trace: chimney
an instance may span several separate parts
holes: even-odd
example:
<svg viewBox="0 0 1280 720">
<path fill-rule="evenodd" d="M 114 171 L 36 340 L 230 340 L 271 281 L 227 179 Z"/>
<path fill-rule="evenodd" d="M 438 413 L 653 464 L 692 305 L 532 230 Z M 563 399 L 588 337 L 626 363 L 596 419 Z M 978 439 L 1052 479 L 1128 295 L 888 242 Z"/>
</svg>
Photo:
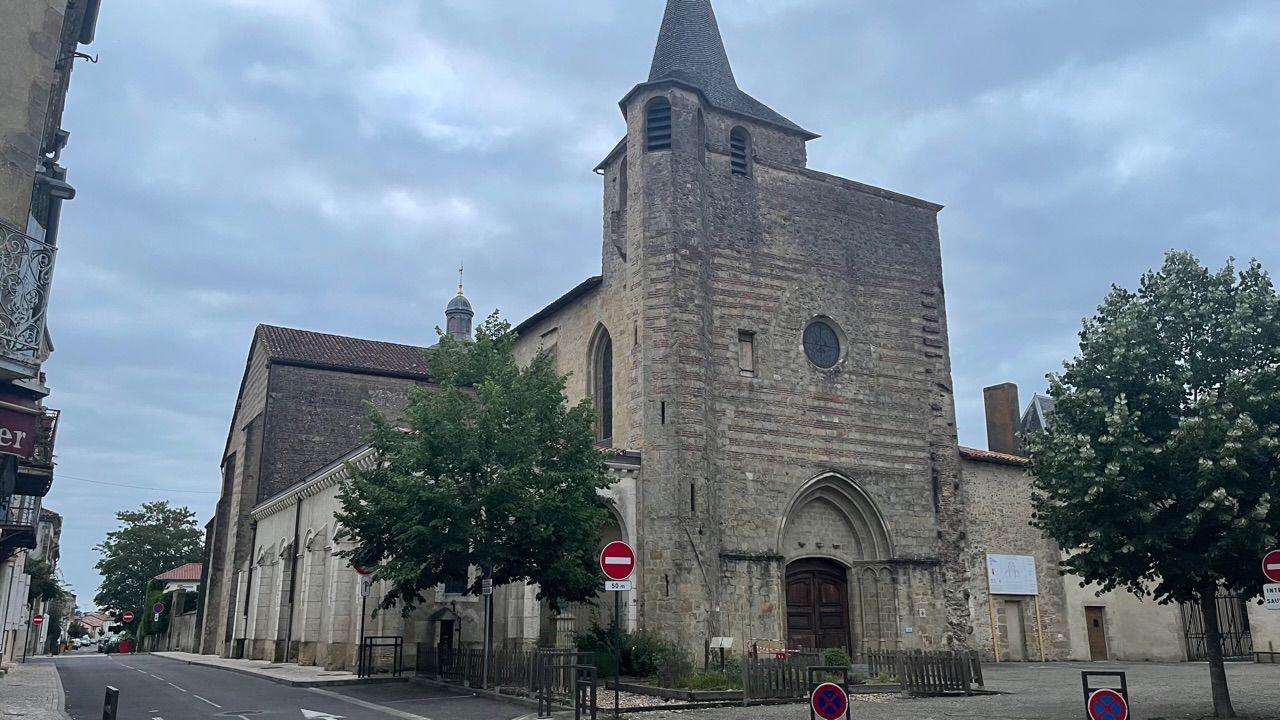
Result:
<svg viewBox="0 0 1280 720">
<path fill-rule="evenodd" d="M 1004 383 L 988 387 L 983 389 L 988 445 L 989 451 L 1013 454 L 1020 454 L 1019 442 L 1016 436 L 1019 426 L 1019 406 L 1017 385 L 1013 383 Z"/>
</svg>

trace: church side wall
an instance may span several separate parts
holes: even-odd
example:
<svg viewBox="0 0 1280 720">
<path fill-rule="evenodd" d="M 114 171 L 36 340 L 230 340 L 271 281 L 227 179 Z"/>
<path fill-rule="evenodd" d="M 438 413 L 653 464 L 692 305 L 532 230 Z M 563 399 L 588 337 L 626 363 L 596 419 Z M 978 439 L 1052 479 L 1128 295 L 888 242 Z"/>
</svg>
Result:
<svg viewBox="0 0 1280 720">
<path fill-rule="evenodd" d="M 228 655 L 235 611 L 236 573 L 248 560 L 252 535 L 247 517 L 257 498 L 257 460 L 260 450 L 261 418 L 265 411 L 269 369 L 266 348 L 255 339 L 252 345 L 223 460 L 223 477 L 230 477 L 230 483 L 224 483 L 214 522 L 214 545 L 207 550 L 206 562 L 210 564 L 209 586 L 201 596 L 204 604 L 201 632 L 201 653 Z"/>
<path fill-rule="evenodd" d="M 278 364 L 272 366 L 270 390 L 271 417 L 266 429 L 262 478 L 255 501 L 260 501 L 275 495 L 359 445 L 369 426 L 365 402 L 369 402 L 389 416 L 398 417 L 407 403 L 409 387 L 415 384 L 414 380 Z"/>
</svg>

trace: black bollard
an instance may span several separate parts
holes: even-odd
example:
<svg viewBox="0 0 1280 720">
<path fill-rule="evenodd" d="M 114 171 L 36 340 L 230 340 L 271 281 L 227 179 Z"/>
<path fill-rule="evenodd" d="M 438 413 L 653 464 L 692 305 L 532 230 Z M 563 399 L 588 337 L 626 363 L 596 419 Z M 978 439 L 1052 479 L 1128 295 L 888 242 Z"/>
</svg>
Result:
<svg viewBox="0 0 1280 720">
<path fill-rule="evenodd" d="M 116 720 L 117 714 L 119 691 L 116 687 L 107 686 L 103 709 L 102 720 Z"/>
</svg>

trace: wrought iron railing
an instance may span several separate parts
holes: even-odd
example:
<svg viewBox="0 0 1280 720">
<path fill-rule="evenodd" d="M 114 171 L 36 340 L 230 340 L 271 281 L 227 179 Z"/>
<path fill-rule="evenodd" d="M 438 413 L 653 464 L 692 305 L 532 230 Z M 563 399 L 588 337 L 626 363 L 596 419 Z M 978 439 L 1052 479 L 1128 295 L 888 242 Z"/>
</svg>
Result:
<svg viewBox="0 0 1280 720">
<path fill-rule="evenodd" d="M 48 299 L 56 252 L 56 248 L 0 222 L 0 354 L 22 363 L 38 366 L 43 360 L 43 342 Z"/>
<path fill-rule="evenodd" d="M 29 529 L 33 530 L 38 526 L 41 504 L 39 498 L 28 496 L 13 495 L 8 498 L 7 505 L 0 499 L 0 530 L 10 532 Z"/>
</svg>

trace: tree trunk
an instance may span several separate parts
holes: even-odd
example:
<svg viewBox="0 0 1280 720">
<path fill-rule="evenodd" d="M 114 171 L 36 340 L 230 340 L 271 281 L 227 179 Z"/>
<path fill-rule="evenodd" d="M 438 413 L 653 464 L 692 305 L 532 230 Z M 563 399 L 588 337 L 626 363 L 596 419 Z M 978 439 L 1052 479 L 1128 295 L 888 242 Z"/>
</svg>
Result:
<svg viewBox="0 0 1280 720">
<path fill-rule="evenodd" d="M 1200 603 L 1203 615 L 1206 646 L 1210 673 L 1212 694 L 1215 716 L 1221 718 L 1232 718 L 1237 717 L 1231 701 L 1225 670 L 1221 637 L 1219 633 L 1218 612 L 1216 600 L 1217 588 L 1215 586 L 1201 592 Z"/>
</svg>

